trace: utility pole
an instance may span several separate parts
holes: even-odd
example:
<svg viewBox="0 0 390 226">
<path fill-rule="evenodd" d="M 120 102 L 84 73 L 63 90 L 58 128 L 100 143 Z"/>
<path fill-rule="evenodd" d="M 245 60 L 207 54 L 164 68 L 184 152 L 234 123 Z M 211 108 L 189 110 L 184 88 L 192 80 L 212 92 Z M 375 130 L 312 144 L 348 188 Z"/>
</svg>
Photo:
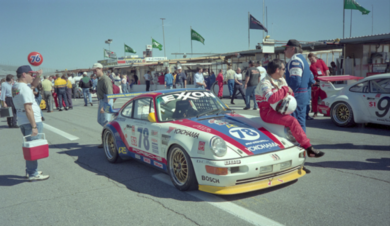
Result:
<svg viewBox="0 0 390 226">
<path fill-rule="evenodd" d="M 166 57 L 166 50 L 165 41 L 164 26 L 164 22 L 163 21 L 166 19 L 164 18 L 160 18 L 162 21 L 163 36 L 164 50 L 164 57 Z"/>
</svg>

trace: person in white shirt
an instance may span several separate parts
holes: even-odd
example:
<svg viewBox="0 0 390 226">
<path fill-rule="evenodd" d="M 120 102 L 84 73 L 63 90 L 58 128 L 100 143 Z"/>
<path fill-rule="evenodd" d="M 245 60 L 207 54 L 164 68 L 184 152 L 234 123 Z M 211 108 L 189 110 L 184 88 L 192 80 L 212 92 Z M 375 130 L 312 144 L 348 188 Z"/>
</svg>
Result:
<svg viewBox="0 0 390 226">
<path fill-rule="evenodd" d="M 244 95 L 244 93 L 242 80 L 243 80 L 241 72 L 241 68 L 237 68 L 235 76 L 235 84 L 233 94 L 231 100 L 231 104 L 235 104 L 234 102 L 234 98 L 237 96 L 236 93 L 239 92 L 243 98 L 246 105 L 245 93 Z"/>
<path fill-rule="evenodd" d="M 260 82 L 267 74 L 267 72 L 265 68 L 263 66 L 262 68 L 262 64 L 261 61 L 257 61 L 257 69 L 259 70 L 260 74 Z"/>
<path fill-rule="evenodd" d="M 42 70 L 36 72 L 32 71 L 31 67 L 27 65 L 21 66 L 17 69 L 17 75 L 18 81 L 12 88 L 13 98 L 16 110 L 17 110 L 18 121 L 17 122 L 24 137 L 30 135 L 32 136 L 25 138 L 29 141 L 39 139 L 38 133 L 42 133 L 43 125 L 41 119 L 41 110 L 35 99 L 33 92 L 29 85 L 31 82 L 31 86 L 36 87 L 39 83 Z M 26 173 L 30 181 L 36 181 L 48 179 L 50 175 L 42 175 L 42 172 L 37 169 L 38 165 L 37 160 L 33 161 L 26 161 Z M 33 73 L 39 73 L 33 81 Z"/>
<path fill-rule="evenodd" d="M 147 72 L 144 76 L 146 87 L 146 91 L 149 91 L 150 87 L 150 82 L 152 78 L 151 79 L 150 71 L 147 71 Z"/>
<path fill-rule="evenodd" d="M 205 89 L 206 85 L 203 74 L 202 75 L 203 69 L 201 67 L 197 67 L 198 71 L 194 76 L 195 89 L 196 88 Z"/>
<path fill-rule="evenodd" d="M 72 98 L 74 99 L 76 98 L 75 93 L 76 95 L 76 89 L 77 87 L 75 83 L 75 79 L 73 78 L 73 74 L 68 74 L 68 81 L 70 81 L 72 85 Z"/>
</svg>

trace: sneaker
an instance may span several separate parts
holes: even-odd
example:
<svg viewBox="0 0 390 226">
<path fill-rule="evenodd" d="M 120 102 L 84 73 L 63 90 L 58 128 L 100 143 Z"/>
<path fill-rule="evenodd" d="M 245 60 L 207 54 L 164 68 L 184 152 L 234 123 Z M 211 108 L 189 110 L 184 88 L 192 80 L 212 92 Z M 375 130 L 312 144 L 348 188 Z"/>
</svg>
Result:
<svg viewBox="0 0 390 226">
<path fill-rule="evenodd" d="M 42 171 L 38 171 L 38 175 L 41 175 L 43 172 Z M 29 178 L 29 175 L 26 171 L 26 178 Z"/>
<path fill-rule="evenodd" d="M 29 180 L 30 182 L 35 181 L 45 180 L 49 178 L 49 175 L 43 175 L 41 174 L 34 177 L 29 177 Z"/>
<path fill-rule="evenodd" d="M 316 149 L 311 146 L 312 147 L 310 147 L 306 149 L 308 157 L 313 157 L 317 158 L 322 157 L 325 153 Z"/>
<path fill-rule="evenodd" d="M 94 103 L 90 102 L 90 105 L 93 106 L 93 104 Z"/>
<path fill-rule="evenodd" d="M 249 110 L 250 108 L 251 107 L 247 107 L 243 108 L 243 110 Z"/>
<path fill-rule="evenodd" d="M 67 107 L 64 108 L 67 112 L 68 108 Z"/>
</svg>

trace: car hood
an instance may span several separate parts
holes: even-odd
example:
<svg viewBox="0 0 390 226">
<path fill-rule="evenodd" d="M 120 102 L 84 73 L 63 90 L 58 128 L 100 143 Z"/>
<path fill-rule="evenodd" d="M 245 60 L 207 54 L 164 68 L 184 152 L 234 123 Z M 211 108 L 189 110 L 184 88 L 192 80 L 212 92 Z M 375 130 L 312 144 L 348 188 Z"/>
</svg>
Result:
<svg viewBox="0 0 390 226">
<path fill-rule="evenodd" d="M 187 126 L 218 136 L 235 147 L 249 155 L 257 155 L 284 149 L 284 146 L 277 137 L 263 127 L 258 123 L 252 120 L 246 118 L 238 114 L 226 114 L 222 115 L 219 115 L 188 119 L 175 121 L 175 123 Z"/>
</svg>

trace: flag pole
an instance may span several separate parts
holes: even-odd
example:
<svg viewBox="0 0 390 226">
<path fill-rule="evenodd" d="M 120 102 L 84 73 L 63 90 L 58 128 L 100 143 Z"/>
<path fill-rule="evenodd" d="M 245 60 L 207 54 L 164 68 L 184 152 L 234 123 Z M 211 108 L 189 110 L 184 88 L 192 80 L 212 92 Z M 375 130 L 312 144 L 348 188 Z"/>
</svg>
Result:
<svg viewBox="0 0 390 226">
<path fill-rule="evenodd" d="M 345 26 L 345 0 L 343 0 L 343 38 L 344 40 Z"/>
<path fill-rule="evenodd" d="M 351 17 L 350 21 L 351 19 L 350 24 L 350 36 L 351 38 L 352 26 L 352 8 L 351 11 Z"/>
<path fill-rule="evenodd" d="M 250 12 L 248 12 L 248 51 L 250 48 Z"/>
<path fill-rule="evenodd" d="M 372 6 L 372 36 L 373 34 L 373 4 Z"/>
<path fill-rule="evenodd" d="M 192 42 L 192 26 L 190 26 L 190 32 L 191 46 L 191 58 L 192 56 L 193 51 Z"/>
<path fill-rule="evenodd" d="M 264 0 L 263 1 L 263 16 L 262 14 L 263 18 L 263 24 L 264 22 Z M 262 33 L 263 35 L 263 41 L 264 39 L 264 28 Z"/>
</svg>

